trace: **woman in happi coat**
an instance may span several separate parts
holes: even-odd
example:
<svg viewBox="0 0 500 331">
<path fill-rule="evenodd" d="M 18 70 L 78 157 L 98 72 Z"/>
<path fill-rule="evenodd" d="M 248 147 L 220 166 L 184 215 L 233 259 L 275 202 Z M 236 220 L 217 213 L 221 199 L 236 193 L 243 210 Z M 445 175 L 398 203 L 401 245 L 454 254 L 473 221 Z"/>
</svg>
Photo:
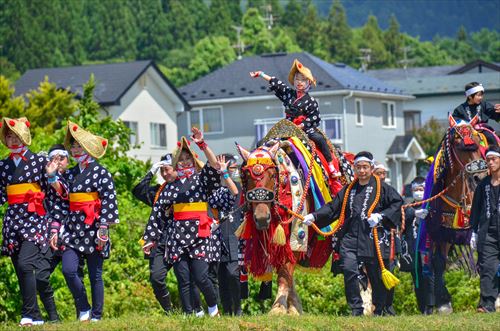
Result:
<svg viewBox="0 0 500 331">
<path fill-rule="evenodd" d="M 2 255 L 10 256 L 16 272 L 22 297 L 21 319 L 20 326 L 26 326 L 43 324 L 35 293 L 38 291 L 51 320 L 56 321 L 58 317 L 49 280 L 50 273 L 41 272 L 46 261 L 48 225 L 45 217 L 46 213 L 43 202 L 51 192 L 50 187 L 45 169 L 48 161 L 47 157 L 31 152 L 28 147 L 31 143 L 30 124 L 26 117 L 14 119 L 4 117 L 0 123 L 0 138 L 2 142 L 10 151 L 10 156 L 0 161 L 0 204 L 9 203 L 4 216 L 2 232 Z M 57 196 L 52 196 L 48 199 L 55 200 Z"/>
<path fill-rule="evenodd" d="M 173 165 L 178 174 L 177 180 L 165 186 L 154 206 L 150 218 L 159 221 L 167 218 L 164 212 L 171 207 L 173 211 L 173 219 L 166 245 L 167 249 L 166 255 L 169 263 L 173 264 L 175 274 L 177 278 L 184 313 L 193 313 L 192 301 L 190 291 L 190 280 L 193 279 L 205 298 L 210 316 L 218 315 L 216 292 L 208 276 L 208 263 L 210 259 L 210 219 L 208 215 L 208 198 L 220 184 L 220 177 L 215 168 L 217 164 L 215 156 L 204 141 L 202 133 L 198 129 L 192 128 L 192 139 L 204 153 L 210 163 L 205 165 L 199 160 L 197 155 L 193 152 L 187 140 L 184 136 L 178 144 L 178 148 L 173 154 Z"/>
<path fill-rule="evenodd" d="M 62 178 L 58 178 L 53 187 L 63 196 L 69 199 L 68 219 L 62 237 L 62 243 L 65 247 L 62 257 L 62 271 L 80 312 L 79 321 L 96 321 L 101 320 L 104 300 L 104 284 L 102 278 L 103 262 L 110 254 L 109 225 L 118 223 L 118 209 L 113 179 L 109 171 L 95 160 L 104 156 L 108 141 L 85 130 L 69 120 L 64 144 L 73 158 L 77 161 L 77 165 L 69 169 Z M 91 286 L 92 300 L 92 306 L 89 304 L 82 280 L 78 276 L 78 264 L 81 257 L 86 258 Z M 53 230 L 58 230 L 59 224 L 55 221 L 51 226 Z"/>
</svg>

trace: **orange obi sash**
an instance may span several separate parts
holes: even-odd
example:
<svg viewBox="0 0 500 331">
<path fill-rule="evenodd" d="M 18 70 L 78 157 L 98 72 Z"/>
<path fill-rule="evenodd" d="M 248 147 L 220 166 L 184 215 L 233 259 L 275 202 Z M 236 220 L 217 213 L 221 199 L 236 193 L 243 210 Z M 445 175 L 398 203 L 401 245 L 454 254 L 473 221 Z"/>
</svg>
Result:
<svg viewBox="0 0 500 331">
<path fill-rule="evenodd" d="M 99 217 L 101 208 L 101 201 L 99 198 L 98 192 L 81 192 L 79 193 L 69 193 L 69 200 L 70 204 L 69 207 L 70 211 L 83 211 L 86 216 L 84 223 L 88 225 L 92 225 L 97 218 Z"/>
<path fill-rule="evenodd" d="M 41 191 L 41 186 L 37 183 L 23 183 L 17 184 L 7 185 L 8 204 L 11 205 L 24 203 L 28 203 L 28 212 L 36 212 L 40 216 L 44 216 L 46 213 L 45 209 L 43 205 L 43 201 L 45 197 L 45 193 Z"/>
<path fill-rule="evenodd" d="M 173 216 L 175 221 L 192 220 L 199 220 L 198 235 L 200 237 L 210 237 L 210 219 L 207 212 L 208 210 L 208 202 L 195 202 L 193 203 L 182 203 L 174 204 L 173 208 L 174 212 Z"/>
</svg>

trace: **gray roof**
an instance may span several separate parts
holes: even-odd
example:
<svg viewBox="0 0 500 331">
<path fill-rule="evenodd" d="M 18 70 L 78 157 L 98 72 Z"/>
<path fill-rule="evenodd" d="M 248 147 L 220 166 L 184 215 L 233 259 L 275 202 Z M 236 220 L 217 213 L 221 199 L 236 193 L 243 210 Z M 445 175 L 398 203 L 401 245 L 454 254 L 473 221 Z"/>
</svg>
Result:
<svg viewBox="0 0 500 331">
<path fill-rule="evenodd" d="M 116 105 L 120 104 L 120 99 L 143 73 L 152 65 L 165 82 L 174 92 L 185 106 L 189 108 L 186 101 L 162 73 L 152 60 L 148 60 L 131 62 L 65 67 L 32 69 L 24 73 L 16 83 L 15 90 L 15 95 L 25 95 L 31 90 L 37 89 L 39 85 L 46 77 L 59 88 L 68 89 L 79 97 L 83 95 L 83 85 L 88 81 L 91 74 L 94 74 L 96 85 L 94 92 L 94 98 L 102 106 Z"/>
<path fill-rule="evenodd" d="M 409 68 L 405 69 L 401 68 L 384 69 L 370 70 L 365 73 L 370 76 L 385 81 L 392 81 L 410 79 L 442 76 L 449 75 L 457 75 L 480 65 L 495 70 L 499 71 L 499 63 L 489 63 L 481 60 L 477 60 L 466 64 L 441 66 L 419 67 Z"/>
<path fill-rule="evenodd" d="M 430 77 L 424 77 L 401 80 L 391 81 L 392 84 L 396 85 L 405 92 L 417 96 L 447 94 L 464 94 L 464 86 L 472 81 L 480 81 L 485 88 L 486 91 L 500 90 L 500 72 L 489 72 L 487 73 L 474 73 L 455 75 L 449 75 Z"/>
<path fill-rule="evenodd" d="M 394 139 L 392 143 L 387 152 L 387 155 L 399 154 L 403 154 L 406 150 L 411 141 L 414 137 L 415 136 L 409 135 L 399 135 L 394 138 Z"/>
<path fill-rule="evenodd" d="M 280 53 L 248 57 L 238 60 L 203 77 L 180 88 L 181 94 L 189 101 L 207 100 L 269 95 L 267 83 L 261 79 L 252 79 L 249 75 L 250 71 L 262 70 L 266 73 L 277 77 L 287 82 L 288 75 L 291 65 L 296 58 L 311 70 L 318 83 L 311 91 L 354 90 L 403 95 L 403 91 L 389 84 L 367 75 L 344 64 L 330 64 L 306 52 L 299 53 Z"/>
</svg>

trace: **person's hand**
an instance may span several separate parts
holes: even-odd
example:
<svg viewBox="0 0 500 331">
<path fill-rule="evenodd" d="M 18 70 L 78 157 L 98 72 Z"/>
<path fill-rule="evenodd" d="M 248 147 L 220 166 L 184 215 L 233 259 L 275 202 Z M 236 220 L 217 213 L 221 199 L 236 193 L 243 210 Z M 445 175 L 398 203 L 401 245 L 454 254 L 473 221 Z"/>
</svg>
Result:
<svg viewBox="0 0 500 331">
<path fill-rule="evenodd" d="M 257 78 L 261 75 L 262 71 L 256 71 L 254 72 L 250 72 L 250 76 L 253 78 Z"/>
<path fill-rule="evenodd" d="M 155 244 L 153 243 L 155 242 L 148 242 L 142 247 L 142 251 L 143 249 L 144 254 L 149 255 L 151 254 L 151 250 L 152 250 Z"/>
<path fill-rule="evenodd" d="M 191 131 L 192 131 L 191 139 L 197 144 L 199 144 L 203 143 L 203 139 L 204 140 L 202 131 L 195 127 L 192 127 Z"/>
<path fill-rule="evenodd" d="M 421 209 L 415 210 L 415 216 L 421 219 L 425 219 L 426 218 L 428 214 L 428 210 L 423 208 Z"/>
<path fill-rule="evenodd" d="M 109 230 L 107 226 L 105 226 L 101 225 L 98 230 L 97 235 L 98 241 L 97 245 L 97 249 L 100 251 L 102 251 L 106 244 L 109 240 Z"/>
<path fill-rule="evenodd" d="M 225 157 L 224 155 L 220 155 L 216 157 L 218 164 L 218 170 L 221 172 L 227 171 L 228 167 L 230 161 L 225 162 Z"/>
<path fill-rule="evenodd" d="M 57 174 L 57 170 L 61 167 L 58 161 L 59 160 L 53 159 L 48 162 L 46 166 L 46 172 L 49 177 L 52 177 L 56 175 Z"/>
<path fill-rule="evenodd" d="M 496 113 L 500 113 L 500 104 L 495 104 L 494 107 Z"/>
<path fill-rule="evenodd" d="M 58 231 L 54 229 L 54 230 L 51 231 L 51 235 L 49 243 L 53 251 L 57 251 L 58 249 L 57 245 L 58 235 Z"/>
<path fill-rule="evenodd" d="M 473 232 L 471 236 L 470 243 L 471 248 L 474 250 L 478 249 L 477 248 L 477 233 Z"/>
<path fill-rule="evenodd" d="M 307 214 L 304 218 L 302 222 L 304 224 L 307 226 L 310 226 L 313 222 L 314 224 L 315 218 L 313 214 L 312 214 Z"/>
<path fill-rule="evenodd" d="M 378 213 L 372 213 L 368 219 L 368 222 L 371 228 L 372 228 L 378 225 L 383 218 L 383 215 Z"/>
<path fill-rule="evenodd" d="M 154 176 L 157 173 L 158 169 L 165 165 L 167 165 L 167 162 L 165 161 L 159 161 L 152 165 L 151 169 L 150 167 L 150 171 Z"/>
</svg>

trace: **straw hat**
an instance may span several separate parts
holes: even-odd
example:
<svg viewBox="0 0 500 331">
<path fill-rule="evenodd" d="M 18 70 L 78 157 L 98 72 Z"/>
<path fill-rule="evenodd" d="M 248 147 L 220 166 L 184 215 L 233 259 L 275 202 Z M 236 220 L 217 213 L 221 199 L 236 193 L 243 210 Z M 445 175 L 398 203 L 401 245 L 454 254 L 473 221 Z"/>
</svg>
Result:
<svg viewBox="0 0 500 331">
<path fill-rule="evenodd" d="M 75 123 L 68 121 L 67 131 L 65 139 L 64 144 L 67 150 L 70 150 L 71 144 L 71 138 L 78 142 L 86 152 L 90 155 L 95 158 L 101 158 L 105 154 L 108 143 L 108 140 L 99 136 L 97 136 L 85 130 Z"/>
<path fill-rule="evenodd" d="M 201 160 L 199 160 L 198 156 L 190 147 L 190 142 L 183 136 L 179 142 L 177 142 L 177 147 L 172 154 L 173 154 L 173 167 L 176 168 L 178 162 L 181 154 L 182 150 L 185 150 L 193 157 L 196 170 L 196 171 L 200 171 L 203 168 L 204 164 Z"/>
<path fill-rule="evenodd" d="M 31 144 L 30 123 L 26 117 L 23 117 L 15 119 L 4 117 L 0 123 L 0 138 L 3 144 L 6 145 L 5 135 L 7 129 L 10 129 L 13 133 L 17 135 L 24 145 L 28 146 Z"/>
<path fill-rule="evenodd" d="M 294 83 L 295 74 L 298 72 L 305 76 L 310 81 L 312 85 L 316 86 L 316 80 L 313 76 L 310 69 L 306 67 L 300 62 L 296 59 L 295 59 L 290 70 L 288 78 L 289 82 L 293 85 Z"/>
</svg>

